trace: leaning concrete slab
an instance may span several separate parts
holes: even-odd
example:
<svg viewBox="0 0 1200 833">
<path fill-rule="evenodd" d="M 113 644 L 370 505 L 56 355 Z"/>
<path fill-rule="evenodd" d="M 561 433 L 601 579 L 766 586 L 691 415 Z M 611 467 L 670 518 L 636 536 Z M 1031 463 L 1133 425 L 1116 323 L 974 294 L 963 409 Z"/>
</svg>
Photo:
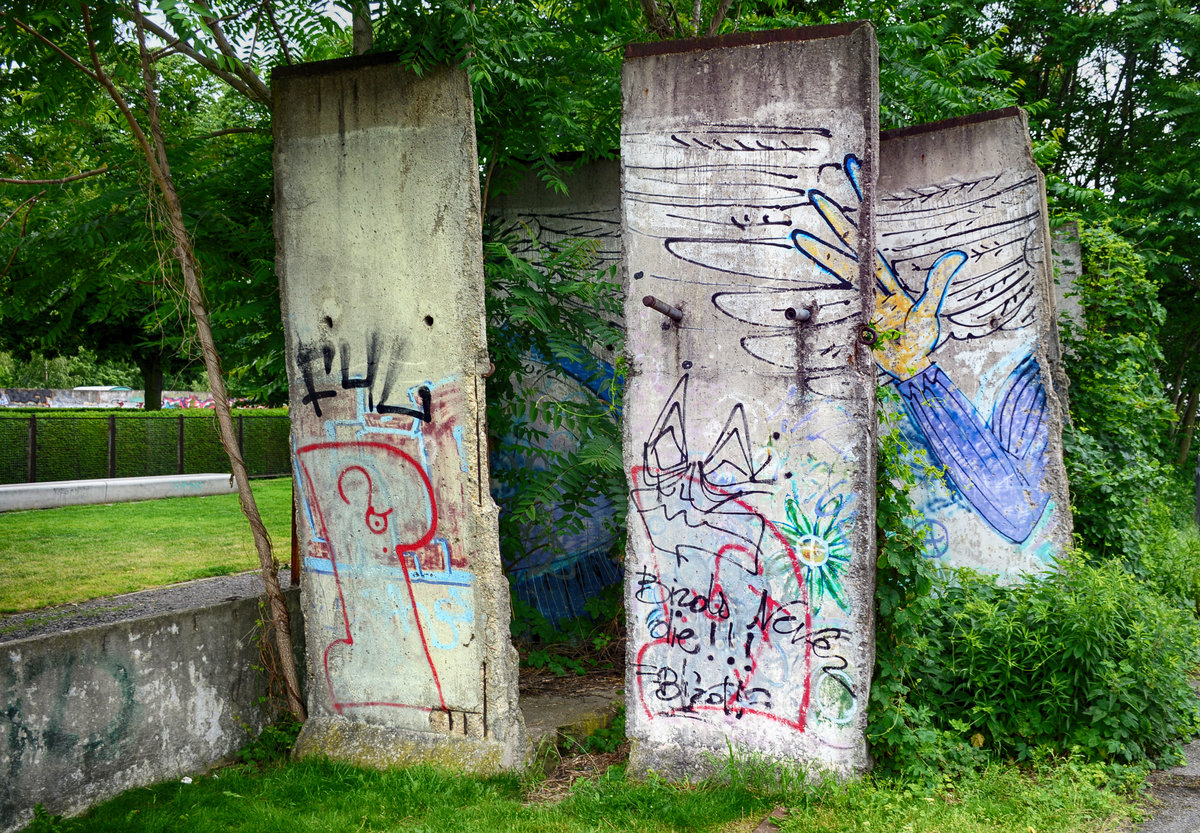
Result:
<svg viewBox="0 0 1200 833">
<path fill-rule="evenodd" d="M 608 308 L 591 310 L 607 316 L 620 305 L 618 268 L 621 259 L 619 162 L 602 159 L 577 168 L 565 176 L 566 194 L 550 188 L 537 175 L 527 174 L 512 190 L 489 201 L 488 213 L 498 238 L 508 240 L 511 250 L 543 269 L 547 256 L 561 251 L 567 242 L 584 240 L 593 247 L 591 260 L 580 271 L 594 280 L 609 300 Z M 522 547 L 515 553 L 504 553 L 515 596 L 555 622 L 584 615 L 589 600 L 621 582 L 622 576 L 616 555 L 622 535 L 614 501 L 600 492 L 589 501 L 568 505 L 558 499 L 539 520 L 521 526 Z M 612 402 L 618 338 L 583 346 L 596 361 L 564 360 L 551 355 L 526 355 L 521 373 L 511 379 L 516 395 L 533 401 L 565 403 Z M 500 441 L 501 453 L 493 453 L 493 493 L 503 513 L 513 506 L 517 497 L 509 473 L 545 465 L 542 453 L 568 453 L 579 447 L 579 438 L 565 426 L 539 419 L 529 427 L 544 434 L 539 440 L 525 441 L 509 436 Z M 618 332 L 624 325 L 619 314 L 608 318 Z M 615 409 L 607 418 L 615 421 L 620 417 Z"/>
<path fill-rule="evenodd" d="M 626 588 L 629 637 L 626 703 L 633 771 L 692 778 L 710 771 L 733 749 L 824 771 L 849 772 L 866 767 L 865 718 L 873 662 L 875 373 L 869 347 L 859 338 L 872 313 L 877 112 L 876 42 L 869 23 L 629 47 L 623 78 L 622 171 L 629 375 L 625 416 L 625 459 L 631 486 Z"/>
<path fill-rule="evenodd" d="M 600 273 L 618 267 L 621 259 L 620 214 L 620 165 L 616 160 L 596 160 L 573 170 L 563 178 L 568 190 L 564 193 L 550 188 L 536 175 L 525 176 L 511 191 L 489 200 L 488 212 L 500 234 L 517 238 L 513 251 L 537 260 L 539 248 L 552 248 L 568 240 L 583 239 L 595 242 L 594 267 Z"/>
<path fill-rule="evenodd" d="M 432 759 L 483 772 L 520 766 L 526 753 L 525 730 L 517 708 L 516 657 L 508 636 L 509 597 L 498 554 L 495 505 L 488 494 L 483 376 L 487 373 L 479 203 L 471 93 L 464 72 L 442 68 L 417 79 L 384 55 L 289 68 L 275 72 L 276 228 L 291 399 L 292 432 L 305 572 L 302 584 L 309 651 L 310 716 L 296 751 L 380 765 Z"/>
<path fill-rule="evenodd" d="M 1060 373 L 1044 183 L 1031 153 L 1024 114 L 1015 108 L 885 133 L 881 142 L 879 238 L 881 263 L 875 324 L 899 334 L 875 354 L 881 377 L 898 394 L 908 437 L 924 461 L 945 471 L 943 477 L 923 478 L 914 497 L 924 516 L 928 554 L 947 564 L 977 568 L 1010 579 L 1049 568 L 1070 543 L 1071 519 L 1061 444 L 1062 410 L 1054 383 Z"/>
<path fill-rule="evenodd" d="M 1052 261 L 1054 273 L 1054 297 L 1059 323 L 1068 323 L 1079 332 L 1085 326 L 1082 307 L 1076 290 L 1077 282 L 1082 274 L 1082 252 L 1078 224 L 1071 221 L 1054 230 L 1052 234 Z"/>
</svg>

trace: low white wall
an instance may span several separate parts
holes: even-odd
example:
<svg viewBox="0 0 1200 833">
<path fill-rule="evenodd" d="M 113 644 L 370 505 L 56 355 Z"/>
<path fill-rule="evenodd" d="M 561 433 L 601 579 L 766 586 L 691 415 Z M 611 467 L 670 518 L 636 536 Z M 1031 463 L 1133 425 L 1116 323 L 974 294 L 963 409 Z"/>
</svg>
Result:
<svg viewBox="0 0 1200 833">
<path fill-rule="evenodd" d="M 74 505 L 109 503 L 187 496 L 204 496 L 236 493 L 236 487 L 230 474 L 194 474 L 31 483 L 0 485 L 0 511 L 43 509 Z"/>
</svg>

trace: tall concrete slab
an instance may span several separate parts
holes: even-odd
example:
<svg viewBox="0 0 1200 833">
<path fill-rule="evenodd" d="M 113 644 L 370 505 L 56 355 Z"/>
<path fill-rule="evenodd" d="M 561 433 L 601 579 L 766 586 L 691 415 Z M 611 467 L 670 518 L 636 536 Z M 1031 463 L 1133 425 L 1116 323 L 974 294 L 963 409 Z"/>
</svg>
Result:
<svg viewBox="0 0 1200 833">
<path fill-rule="evenodd" d="M 1076 291 L 1076 284 L 1082 274 L 1083 260 L 1078 224 L 1071 221 L 1052 231 L 1052 262 L 1054 273 L 1054 298 L 1059 322 L 1068 322 L 1079 331 L 1084 327 L 1084 319 L 1082 307 Z"/>
<path fill-rule="evenodd" d="M 526 752 L 525 732 L 516 701 L 516 657 L 508 638 L 509 587 L 500 569 L 495 506 L 488 493 L 483 376 L 489 367 L 485 339 L 481 238 L 472 99 L 465 73 L 444 68 L 417 79 L 385 55 L 285 68 L 274 75 L 276 159 L 276 231 L 285 329 L 302 555 L 311 714 L 297 751 L 380 765 L 430 759 L 485 772 L 519 766 Z"/>
<path fill-rule="evenodd" d="M 1062 409 L 1054 382 L 1061 375 L 1043 178 L 1032 157 L 1024 113 L 1011 109 L 885 133 L 881 142 L 879 237 L 881 263 L 875 317 L 876 327 L 898 333 L 875 353 L 881 379 L 898 395 L 903 427 L 918 456 L 913 465 L 930 464 L 942 470 L 942 477 L 923 477 L 914 496 L 923 515 L 928 554 L 946 564 L 976 568 L 1010 580 L 1050 568 L 1071 541 L 1071 518 L 1061 444 Z"/>
<path fill-rule="evenodd" d="M 566 193 L 555 190 L 530 172 L 511 191 L 489 199 L 487 213 L 498 235 L 510 240 L 511 250 L 541 267 L 547 253 L 561 251 L 567 242 L 583 240 L 595 248 L 583 273 L 612 286 L 614 307 L 619 304 L 620 224 L 620 169 L 616 160 L 599 160 L 577 167 L 565 176 Z M 617 511 L 610 497 L 600 494 L 584 503 L 566 505 L 560 500 L 548 508 L 544 518 L 521 527 L 522 552 L 503 553 L 515 596 L 553 621 L 583 616 L 587 602 L 623 579 L 616 553 L 622 536 Z M 527 355 L 519 378 L 512 378 L 513 389 L 528 400 L 571 404 L 599 400 L 610 402 L 618 339 L 604 342 L 584 345 L 599 364 L 561 360 L 551 355 Z M 539 452 L 568 453 L 579 447 L 579 438 L 566 426 L 539 419 L 532 427 L 546 436 L 529 444 L 510 436 L 501 439 L 499 450 L 493 448 L 493 494 L 505 513 L 517 495 L 504 476 L 511 471 L 546 465 Z M 620 316 L 613 316 L 612 324 L 622 329 Z"/>
<path fill-rule="evenodd" d="M 873 657 L 875 372 L 868 345 L 860 338 L 873 310 L 874 216 L 878 97 L 876 40 L 869 23 L 629 47 L 623 78 L 622 170 L 624 263 L 630 372 L 625 409 L 625 459 L 631 488 L 625 594 L 628 620 L 627 718 L 633 770 L 690 778 L 707 773 L 732 748 L 814 770 L 850 773 L 868 764 L 864 732 Z"/>
</svg>

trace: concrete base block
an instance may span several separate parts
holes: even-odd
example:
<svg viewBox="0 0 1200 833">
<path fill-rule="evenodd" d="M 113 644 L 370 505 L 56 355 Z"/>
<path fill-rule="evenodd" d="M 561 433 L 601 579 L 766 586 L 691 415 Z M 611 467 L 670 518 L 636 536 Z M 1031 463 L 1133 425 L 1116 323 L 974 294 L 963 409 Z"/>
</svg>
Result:
<svg viewBox="0 0 1200 833">
<path fill-rule="evenodd" d="M 305 724 L 292 754 L 298 759 L 316 756 L 367 767 L 385 769 L 421 763 L 429 763 L 477 774 L 487 775 L 520 768 L 526 759 L 523 733 L 510 738 L 500 739 L 450 735 L 440 732 L 419 732 L 365 723 L 335 715 L 310 718 Z"/>
</svg>

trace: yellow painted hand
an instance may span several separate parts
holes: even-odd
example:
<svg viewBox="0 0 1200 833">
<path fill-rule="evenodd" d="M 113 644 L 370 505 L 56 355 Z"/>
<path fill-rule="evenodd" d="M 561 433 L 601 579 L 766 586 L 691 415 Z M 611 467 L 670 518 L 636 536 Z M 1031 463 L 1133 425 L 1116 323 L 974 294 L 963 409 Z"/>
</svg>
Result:
<svg viewBox="0 0 1200 833">
<path fill-rule="evenodd" d="M 876 363 L 887 373 L 899 380 L 910 378 L 931 365 L 929 354 L 937 346 L 940 335 L 939 312 L 951 281 L 968 258 L 964 252 L 953 250 L 942 255 L 928 270 L 921 295 L 914 300 L 903 287 L 890 264 L 877 252 L 875 315 L 871 323 L 883 336 L 881 348 L 875 352 Z M 792 239 L 797 248 L 821 268 L 845 281 L 853 282 L 858 271 L 858 229 L 838 206 L 820 191 L 809 191 L 810 199 L 841 245 L 831 244 L 806 231 L 793 231 Z"/>
</svg>

